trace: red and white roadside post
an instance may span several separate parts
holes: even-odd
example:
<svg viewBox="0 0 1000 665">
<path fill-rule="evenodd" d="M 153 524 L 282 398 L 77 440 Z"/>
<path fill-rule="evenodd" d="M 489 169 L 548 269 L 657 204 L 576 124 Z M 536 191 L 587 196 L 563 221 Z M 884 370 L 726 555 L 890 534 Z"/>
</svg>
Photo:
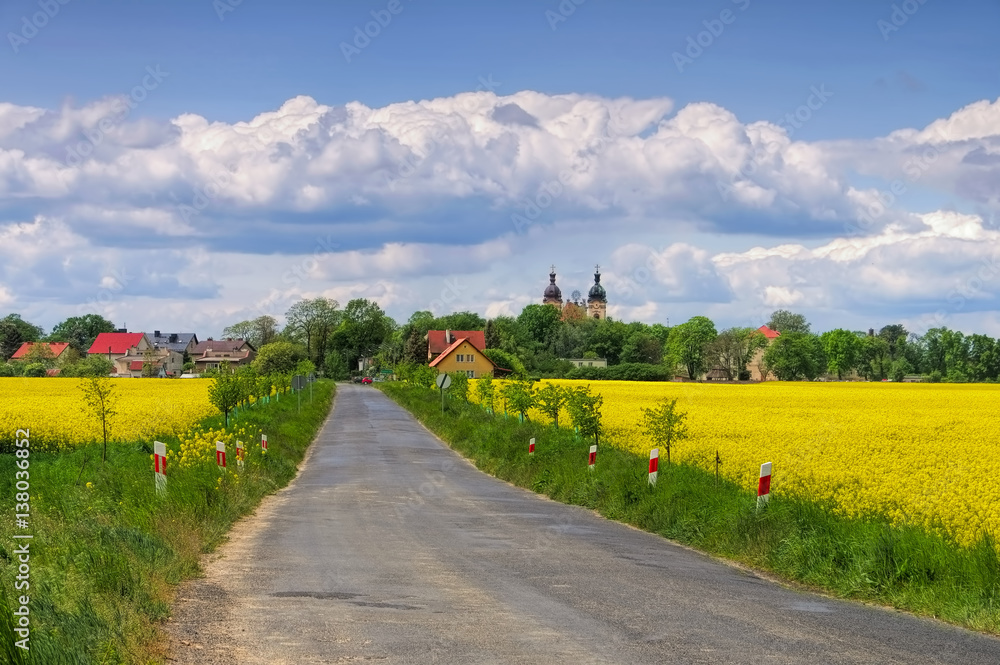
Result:
<svg viewBox="0 0 1000 665">
<path fill-rule="evenodd" d="M 533 455 L 535 450 L 535 446 L 536 440 L 533 436 L 529 441 L 529 445 L 528 449 L 529 455 Z"/>
<path fill-rule="evenodd" d="M 591 446 L 589 451 L 588 468 L 591 472 L 594 470 L 596 462 L 597 450 L 597 444 Z"/>
<path fill-rule="evenodd" d="M 658 466 L 659 450 L 657 448 L 651 450 L 649 458 L 649 477 L 648 481 L 650 485 L 655 486 L 657 481 L 658 473 Z"/>
<path fill-rule="evenodd" d="M 238 470 L 243 470 L 244 464 L 244 447 L 242 441 L 236 441 L 236 450 L 237 462 Z"/>
<path fill-rule="evenodd" d="M 165 474 L 166 464 L 166 446 L 164 442 L 154 441 L 154 479 L 156 492 L 161 495 L 165 493 L 166 489 L 166 478 Z"/>
<path fill-rule="evenodd" d="M 261 436 L 261 444 L 262 454 L 266 456 L 268 449 L 268 442 L 266 434 L 262 433 Z"/>
<path fill-rule="evenodd" d="M 772 468 L 772 462 L 761 464 L 758 487 L 757 510 L 759 510 L 768 504 L 770 491 Z"/>
<path fill-rule="evenodd" d="M 226 447 L 224 441 L 217 441 L 216 446 L 217 453 L 216 454 L 217 464 L 223 471 L 227 471 L 226 456 Z"/>
</svg>

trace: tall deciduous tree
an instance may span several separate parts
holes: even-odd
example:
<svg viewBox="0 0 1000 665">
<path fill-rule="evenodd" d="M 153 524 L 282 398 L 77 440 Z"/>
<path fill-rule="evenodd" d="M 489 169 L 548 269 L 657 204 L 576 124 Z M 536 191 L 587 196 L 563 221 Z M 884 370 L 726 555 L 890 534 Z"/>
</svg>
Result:
<svg viewBox="0 0 1000 665">
<path fill-rule="evenodd" d="M 308 357 L 321 363 L 325 357 L 330 339 L 346 314 L 339 311 L 339 303 L 331 299 L 319 297 L 311 300 L 302 300 L 292 305 L 286 313 L 286 334 L 296 340 L 305 344 Z M 375 346 L 381 343 L 381 338 Z"/>
<path fill-rule="evenodd" d="M 276 340 L 279 331 L 276 319 L 268 315 L 263 315 L 253 319 L 239 322 L 227 327 L 223 330 L 223 336 L 245 340 L 251 344 L 254 348 L 258 349 L 264 345 Z"/>
<path fill-rule="evenodd" d="M 360 358 L 371 357 L 395 327 L 395 322 L 385 315 L 376 302 L 365 299 L 353 299 L 345 306 L 341 325 L 331 340 L 335 348 L 343 352 L 353 369 Z"/>
<path fill-rule="evenodd" d="M 48 341 L 69 343 L 71 347 L 80 353 L 86 353 L 92 345 L 97 336 L 102 333 L 116 332 L 115 324 L 107 319 L 97 314 L 87 314 L 81 316 L 71 317 L 57 324 L 52 330 L 48 337 Z"/>
<path fill-rule="evenodd" d="M 811 334 L 799 332 L 784 333 L 773 341 L 765 352 L 764 358 L 768 366 L 779 380 L 798 380 L 805 379 L 812 380 L 818 377 L 825 369 L 827 364 L 822 344 L 817 336 Z"/>
<path fill-rule="evenodd" d="M 803 315 L 793 313 L 787 310 L 780 309 L 773 312 L 767 326 L 783 334 L 792 332 L 799 333 L 810 333 L 810 325 Z"/>
<path fill-rule="evenodd" d="M 749 378 L 748 366 L 757 351 L 767 346 L 767 339 L 758 329 L 747 327 L 735 327 L 721 331 L 709 348 L 709 354 L 711 362 L 723 370 L 728 380 L 745 380 Z"/>
<path fill-rule="evenodd" d="M 708 347 L 718 336 L 713 322 L 705 316 L 695 316 L 688 321 L 671 329 L 668 343 L 671 348 L 671 356 L 684 366 L 690 379 L 695 379 L 707 369 Z"/>
<path fill-rule="evenodd" d="M 842 379 L 844 375 L 849 373 L 858 365 L 861 348 L 861 341 L 855 333 L 842 329 L 836 329 L 822 333 L 820 337 L 827 360 L 827 367 L 830 372 L 836 374 L 838 379 Z"/>
</svg>

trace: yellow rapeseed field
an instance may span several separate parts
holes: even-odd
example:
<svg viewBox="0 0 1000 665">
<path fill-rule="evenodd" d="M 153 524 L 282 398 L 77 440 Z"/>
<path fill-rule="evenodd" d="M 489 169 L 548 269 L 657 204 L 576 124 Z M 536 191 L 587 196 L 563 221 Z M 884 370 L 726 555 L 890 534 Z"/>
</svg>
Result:
<svg viewBox="0 0 1000 665">
<path fill-rule="evenodd" d="M 80 443 L 98 440 L 101 436 L 100 424 L 85 411 L 82 393 L 79 389 L 81 378 L 0 378 L 0 442 L 9 444 L 18 428 L 30 429 L 33 447 L 47 449 L 66 448 Z M 166 434 L 181 434 L 199 420 L 216 412 L 208 400 L 209 380 L 110 379 L 114 389 L 116 414 L 111 421 L 111 438 L 116 441 L 150 440 Z"/>
<path fill-rule="evenodd" d="M 603 417 L 608 443 L 646 455 L 652 446 L 641 430 L 642 407 L 650 407 L 662 398 L 677 398 L 679 407 L 688 414 L 690 438 L 677 444 L 671 458 L 711 469 L 717 449 L 722 460 L 721 474 L 749 488 L 756 487 L 760 463 L 774 462 L 772 491 L 834 502 L 838 511 L 850 515 L 878 513 L 954 536 L 959 543 L 970 544 L 985 530 L 1000 535 L 1000 386 L 986 385 L 863 383 L 768 383 L 753 385 L 728 385 L 560 380 L 551 382 L 566 387 L 589 385 L 604 398 Z M 546 420 L 536 412 L 532 419 Z"/>
</svg>

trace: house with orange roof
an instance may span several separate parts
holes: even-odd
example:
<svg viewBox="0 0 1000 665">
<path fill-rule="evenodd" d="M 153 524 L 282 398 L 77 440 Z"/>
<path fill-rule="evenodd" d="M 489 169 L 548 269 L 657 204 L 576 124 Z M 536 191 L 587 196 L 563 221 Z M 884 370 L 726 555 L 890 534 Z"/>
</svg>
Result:
<svg viewBox="0 0 1000 665">
<path fill-rule="evenodd" d="M 127 377 L 136 375 L 130 370 L 130 363 L 143 360 L 144 353 L 153 349 L 145 333 L 130 333 L 124 330 L 111 333 L 100 333 L 86 353 L 88 357 L 99 356 L 105 357 L 114 364 L 116 375 Z"/>
<path fill-rule="evenodd" d="M 750 374 L 750 379 L 754 381 L 764 381 L 776 378 L 762 366 L 763 357 L 767 346 L 757 350 L 748 367 Z M 781 332 L 770 329 L 767 325 L 763 325 L 757 330 L 766 338 L 769 345 L 780 336 Z"/>
<path fill-rule="evenodd" d="M 457 339 L 463 338 L 468 340 L 478 351 L 482 352 L 486 348 L 485 335 L 483 331 L 463 331 L 441 330 L 431 330 L 427 332 L 428 361 L 432 361 L 439 356 L 447 349 L 454 344 Z"/>
<path fill-rule="evenodd" d="M 68 343 L 56 342 L 51 343 L 47 342 L 26 342 L 11 356 L 11 360 L 26 360 L 33 357 L 43 357 L 53 360 L 59 360 L 62 355 L 70 345 Z"/>
<path fill-rule="evenodd" d="M 433 368 L 445 373 L 458 372 L 463 372 L 470 378 L 493 377 L 497 371 L 497 367 L 468 337 L 456 337 L 453 342 L 439 353 L 428 365 Z"/>
</svg>

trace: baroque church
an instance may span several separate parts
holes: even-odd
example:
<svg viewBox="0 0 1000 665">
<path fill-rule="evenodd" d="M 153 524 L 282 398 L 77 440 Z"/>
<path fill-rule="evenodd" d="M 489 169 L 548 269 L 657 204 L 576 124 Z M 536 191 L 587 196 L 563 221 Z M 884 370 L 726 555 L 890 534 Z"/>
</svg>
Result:
<svg viewBox="0 0 1000 665">
<path fill-rule="evenodd" d="M 595 266 L 594 283 L 590 289 L 585 305 L 579 291 L 573 291 L 570 300 L 564 302 L 560 288 L 556 284 L 556 277 L 555 266 L 553 265 L 549 274 L 550 282 L 543 292 L 543 304 L 551 305 L 560 309 L 564 320 L 575 319 L 586 317 L 596 319 L 606 319 L 607 297 L 605 289 L 600 283 L 600 271 L 599 266 Z"/>
</svg>

